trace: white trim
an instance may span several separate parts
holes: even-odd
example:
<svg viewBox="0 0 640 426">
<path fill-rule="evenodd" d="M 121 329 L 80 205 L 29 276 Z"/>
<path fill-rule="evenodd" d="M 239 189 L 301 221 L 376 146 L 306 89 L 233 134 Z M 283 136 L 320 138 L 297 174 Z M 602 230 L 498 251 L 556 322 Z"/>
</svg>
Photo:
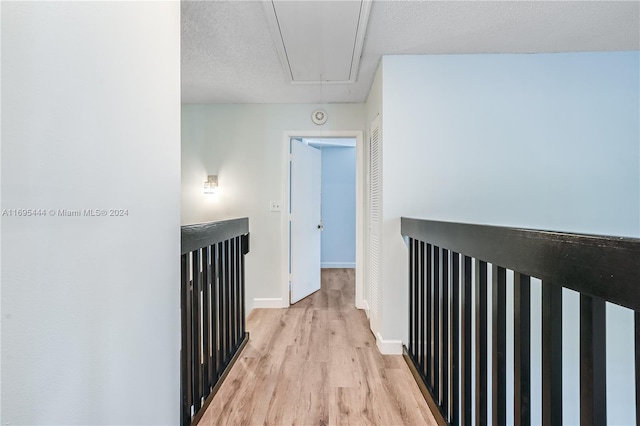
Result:
<svg viewBox="0 0 640 426">
<path fill-rule="evenodd" d="M 357 263 L 353 262 L 321 262 L 321 268 L 325 269 L 338 268 L 355 268 Z"/>
<path fill-rule="evenodd" d="M 358 23 L 354 50 L 354 54 L 352 57 L 352 62 L 350 78 L 350 82 L 356 82 L 359 71 L 360 61 L 363 52 L 363 48 L 366 35 L 366 31 L 370 14 L 372 0 L 364 0 L 361 4 L 360 18 Z"/>
<path fill-rule="evenodd" d="M 365 244 L 364 244 L 367 211 L 365 201 L 365 196 L 366 168 L 364 131 L 358 131 L 356 139 L 356 202 L 355 257 L 356 264 L 355 279 L 355 307 L 362 306 L 364 299 L 364 278 L 365 274 L 364 251 Z"/>
<path fill-rule="evenodd" d="M 363 300 L 359 303 L 361 304 L 356 303 L 356 308 L 359 309 L 364 310 L 366 315 L 367 319 L 369 319 L 369 310 L 370 312 L 369 306 L 367 300 Z"/>
<path fill-rule="evenodd" d="M 253 309 L 263 309 L 265 308 L 270 309 L 286 307 L 283 303 L 283 298 L 253 298 Z"/>
<path fill-rule="evenodd" d="M 382 355 L 402 355 L 403 351 L 402 344 L 402 340 L 384 340 L 379 332 L 376 335 L 376 344 Z"/>
<path fill-rule="evenodd" d="M 290 191 L 289 184 L 290 179 L 289 160 L 289 146 L 291 138 L 328 138 L 332 137 L 356 139 L 356 256 L 355 273 L 356 277 L 355 290 L 355 307 L 363 306 L 364 266 L 363 249 L 364 251 L 365 219 L 364 190 L 365 174 L 364 141 L 364 134 L 362 130 L 338 130 L 334 131 L 310 130 L 297 130 L 295 131 L 285 131 L 283 135 L 282 192 L 281 237 L 281 293 L 282 307 L 288 307 L 290 304 L 288 263 L 289 259 L 289 195 Z"/>
<path fill-rule="evenodd" d="M 279 57 L 285 78 L 287 83 L 291 83 L 293 79 L 286 54 L 286 51 L 281 36 L 274 5 L 271 0 L 262 0 L 262 3 L 264 12 L 272 38 L 273 42 Z"/>
</svg>

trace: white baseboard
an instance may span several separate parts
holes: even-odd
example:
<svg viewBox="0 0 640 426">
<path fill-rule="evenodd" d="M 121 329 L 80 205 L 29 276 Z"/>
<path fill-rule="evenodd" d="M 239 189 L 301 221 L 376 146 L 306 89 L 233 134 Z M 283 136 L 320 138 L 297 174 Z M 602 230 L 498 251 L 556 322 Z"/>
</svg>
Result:
<svg viewBox="0 0 640 426">
<path fill-rule="evenodd" d="M 283 298 L 254 298 L 253 303 L 253 309 L 274 309 L 283 307 Z"/>
<path fill-rule="evenodd" d="M 403 351 L 402 342 L 401 340 L 384 340 L 378 331 L 376 334 L 376 343 L 378 348 L 383 355 L 402 355 Z"/>
<path fill-rule="evenodd" d="M 356 267 L 356 263 L 354 262 L 342 262 L 344 263 L 336 262 L 321 262 L 321 268 L 323 269 L 338 268 L 350 268 L 352 269 Z"/>
<path fill-rule="evenodd" d="M 370 309 L 367 300 L 362 300 L 361 305 L 356 305 L 356 308 L 364 310 L 368 320 L 370 316 Z"/>
<path fill-rule="evenodd" d="M 368 312 L 368 304 L 366 300 L 361 300 L 360 302 L 356 301 L 355 306 L 356 308 L 360 310 L 366 310 L 364 311 Z"/>
</svg>

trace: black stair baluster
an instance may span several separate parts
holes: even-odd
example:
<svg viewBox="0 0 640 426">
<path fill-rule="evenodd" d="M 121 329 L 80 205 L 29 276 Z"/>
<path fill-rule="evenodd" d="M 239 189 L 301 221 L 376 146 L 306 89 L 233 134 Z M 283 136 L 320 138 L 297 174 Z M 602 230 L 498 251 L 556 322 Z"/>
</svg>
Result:
<svg viewBox="0 0 640 426">
<path fill-rule="evenodd" d="M 202 335 L 203 360 L 202 377 L 203 397 L 206 399 L 210 392 L 211 384 L 209 370 L 210 372 L 210 303 L 209 299 L 210 277 L 209 246 L 202 248 Z"/>
<path fill-rule="evenodd" d="M 426 259 L 426 267 L 425 276 L 426 280 L 425 293 L 426 298 L 425 301 L 426 308 L 425 313 L 425 325 L 426 331 L 424 341 L 424 352 L 425 356 L 424 369 L 426 379 L 430 390 L 434 389 L 433 388 L 432 363 L 432 329 L 433 321 L 432 317 L 433 313 L 432 304 L 432 248 L 431 244 L 426 244 L 426 253 L 424 254 Z"/>
<path fill-rule="evenodd" d="M 449 411 L 450 402 L 449 395 L 450 366 L 449 349 L 449 304 L 450 296 L 449 273 L 449 251 L 445 249 L 442 250 L 441 282 L 442 312 L 441 335 L 441 395 L 441 407 L 446 419 L 450 418 Z"/>
<path fill-rule="evenodd" d="M 543 281 L 542 286 L 542 425 L 547 426 L 553 426 L 562 424 L 562 288 L 554 283 Z"/>
<path fill-rule="evenodd" d="M 514 422 L 515 426 L 531 426 L 531 359 L 530 350 L 531 346 L 530 341 L 531 329 L 530 324 L 531 320 L 530 295 L 530 277 L 526 275 L 515 272 L 514 275 Z"/>
<path fill-rule="evenodd" d="M 492 424 L 495 426 L 502 426 L 506 425 L 506 272 L 505 268 L 494 265 L 492 267 Z"/>
<path fill-rule="evenodd" d="M 581 426 L 606 425 L 607 420 L 606 415 L 606 309 L 605 302 L 601 299 L 595 298 L 581 294 L 580 299 L 580 420 Z"/>
<path fill-rule="evenodd" d="M 487 424 L 487 336 L 487 263 L 480 260 L 476 260 L 475 301 L 475 312 L 476 316 L 475 327 L 476 331 L 475 360 L 475 422 L 476 426 L 483 426 Z"/>
<path fill-rule="evenodd" d="M 636 423 L 640 423 L 640 312 L 636 311 L 633 313 L 634 325 L 635 354 L 636 386 Z"/>
<path fill-rule="evenodd" d="M 181 339 L 182 343 L 181 356 L 181 393 L 182 397 L 181 418 L 182 425 L 191 425 L 192 395 L 192 377 L 191 373 L 192 369 L 191 319 L 191 312 L 190 281 L 189 277 L 190 269 L 190 261 L 191 253 L 181 254 Z"/>
<path fill-rule="evenodd" d="M 424 371 L 424 330 L 425 326 L 424 303 L 424 243 L 418 240 L 416 248 L 416 330 L 416 359 L 418 362 L 418 367 L 420 371 Z"/>
<path fill-rule="evenodd" d="M 414 316 L 415 310 L 415 281 L 414 268 L 415 260 L 414 239 L 409 237 L 408 247 L 409 251 L 409 268 L 408 272 L 409 282 L 409 298 L 408 302 L 409 312 L 409 332 L 408 351 L 415 360 L 415 355 L 414 351 L 415 345 L 415 337 L 414 333 L 415 329 L 415 320 Z"/>
<path fill-rule="evenodd" d="M 460 345 L 459 341 L 461 334 L 460 327 L 460 256 L 457 252 L 452 252 L 451 263 L 451 293 L 450 310 L 451 314 L 450 329 L 451 330 L 450 349 L 449 353 L 450 357 L 450 374 L 451 380 L 450 395 L 451 407 L 450 424 L 456 425 L 460 424 L 460 386 L 459 382 L 460 376 Z"/>
<path fill-rule="evenodd" d="M 472 368 L 471 364 L 472 356 L 471 349 L 472 337 L 472 272 L 471 257 L 464 256 L 462 268 L 462 275 L 463 283 L 461 297 L 462 310 L 461 327 L 462 350 L 461 351 L 461 397 L 460 401 L 461 409 L 461 425 L 468 426 L 472 425 Z"/>
<path fill-rule="evenodd" d="M 217 257 L 217 245 L 212 245 L 210 248 L 211 262 L 211 269 L 210 278 L 211 282 L 210 289 L 211 311 L 210 315 L 211 319 L 211 342 L 211 361 L 210 382 L 213 386 L 216 383 L 219 376 L 218 329 L 218 300 L 216 290 L 217 292 L 217 279 L 219 268 Z"/>
<path fill-rule="evenodd" d="M 440 405 L 440 350 L 441 346 L 440 337 L 440 278 L 440 261 L 439 254 L 440 250 L 438 246 L 433 246 L 433 274 L 432 283 L 433 295 L 432 299 L 433 303 L 433 318 L 432 339 L 431 343 L 433 356 L 432 363 L 433 393 L 435 401 Z"/>
<path fill-rule="evenodd" d="M 200 303 L 201 276 L 200 265 L 200 250 L 192 251 L 192 283 L 191 290 L 192 320 L 191 324 L 192 342 L 192 377 L 193 375 L 192 390 L 194 411 L 197 412 L 201 406 L 202 391 L 200 379 L 201 377 L 201 341 L 202 339 L 200 331 L 200 311 L 199 307 Z"/>
</svg>

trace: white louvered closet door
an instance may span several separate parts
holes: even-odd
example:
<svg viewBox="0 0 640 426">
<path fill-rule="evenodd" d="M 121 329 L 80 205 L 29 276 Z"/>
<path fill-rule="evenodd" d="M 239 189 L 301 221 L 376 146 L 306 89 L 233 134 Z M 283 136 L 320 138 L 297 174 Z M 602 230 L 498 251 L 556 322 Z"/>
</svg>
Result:
<svg viewBox="0 0 640 426">
<path fill-rule="evenodd" d="M 381 305 L 380 301 L 381 295 L 381 285 L 382 243 L 381 239 L 382 235 L 381 229 L 382 223 L 382 201 L 381 197 L 382 181 L 381 140 L 380 115 L 371 123 L 370 134 L 369 159 L 369 204 L 368 208 L 369 212 L 369 244 L 368 251 L 369 263 L 368 298 L 370 322 L 370 326 L 374 334 L 380 331 L 380 327 Z"/>
</svg>

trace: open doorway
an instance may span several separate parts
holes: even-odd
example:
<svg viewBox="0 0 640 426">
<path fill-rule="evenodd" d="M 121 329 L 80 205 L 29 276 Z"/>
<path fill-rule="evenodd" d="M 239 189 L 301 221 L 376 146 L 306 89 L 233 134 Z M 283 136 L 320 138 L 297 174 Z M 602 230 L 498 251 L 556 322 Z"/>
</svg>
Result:
<svg viewBox="0 0 640 426">
<path fill-rule="evenodd" d="M 320 287 L 320 268 L 348 268 L 355 271 L 355 307 L 362 308 L 363 269 L 364 179 L 364 163 L 362 131 L 326 132 L 285 132 L 284 190 L 283 221 L 283 270 L 284 282 L 282 296 L 287 306 L 305 297 L 305 292 L 311 294 Z M 293 180 L 313 182 L 313 178 L 305 177 L 309 172 L 311 165 L 296 168 L 295 157 L 306 156 L 305 150 L 316 151 L 321 158 L 320 188 L 321 212 L 319 220 L 310 219 L 305 226 L 306 236 L 300 237 L 300 231 L 296 230 L 296 220 L 301 221 L 300 214 L 303 210 L 302 206 L 296 206 L 295 196 L 305 200 L 312 199 Z M 299 249 L 313 236 L 313 226 L 321 230 L 318 240 L 319 247 L 318 254 L 310 253 L 311 257 L 317 256 L 313 263 L 303 257 L 308 256 Z M 307 281 L 317 272 L 317 284 L 310 285 Z M 296 145 L 301 152 L 292 155 Z M 303 177 L 296 178 L 296 173 L 302 173 Z M 305 287 L 301 293 L 297 285 Z M 298 216 L 294 210 L 298 208 Z"/>
<path fill-rule="evenodd" d="M 326 271 L 320 270 L 335 269 L 355 269 L 356 187 L 356 138 L 293 138 L 290 143 L 290 195 L 289 242 L 290 304 L 294 304 L 320 290 L 322 279 Z M 351 272 L 352 280 L 355 275 Z"/>
<path fill-rule="evenodd" d="M 302 139 L 310 146 L 321 151 L 321 214 L 323 230 L 321 236 L 321 261 L 320 265 L 322 269 L 345 268 L 355 268 L 356 216 L 356 138 L 333 138 L 317 139 Z"/>
</svg>

